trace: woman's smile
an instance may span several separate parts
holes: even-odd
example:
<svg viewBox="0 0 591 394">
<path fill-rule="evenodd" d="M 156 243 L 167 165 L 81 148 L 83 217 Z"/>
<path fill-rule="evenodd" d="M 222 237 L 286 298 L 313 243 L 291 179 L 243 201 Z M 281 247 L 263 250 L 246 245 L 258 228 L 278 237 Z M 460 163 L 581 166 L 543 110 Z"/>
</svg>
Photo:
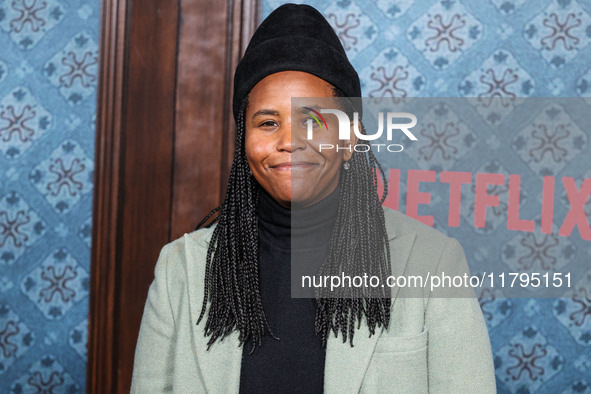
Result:
<svg viewBox="0 0 591 394">
<path fill-rule="evenodd" d="M 292 162 L 284 162 L 276 164 L 270 166 L 270 169 L 282 172 L 296 170 L 307 170 L 317 168 L 318 164 L 310 162 L 302 161 L 296 161 Z"/>
</svg>

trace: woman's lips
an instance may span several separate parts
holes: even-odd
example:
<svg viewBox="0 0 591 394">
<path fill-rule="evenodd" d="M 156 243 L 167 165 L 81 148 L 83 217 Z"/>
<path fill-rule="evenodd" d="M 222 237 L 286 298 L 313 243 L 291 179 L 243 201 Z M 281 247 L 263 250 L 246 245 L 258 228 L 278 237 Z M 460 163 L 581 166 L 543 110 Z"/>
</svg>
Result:
<svg viewBox="0 0 591 394">
<path fill-rule="evenodd" d="M 295 170 L 308 169 L 316 166 L 316 164 L 315 163 L 299 161 L 296 161 L 292 162 L 286 162 L 278 163 L 274 165 L 270 166 L 271 169 L 279 171 L 286 171 Z"/>
</svg>

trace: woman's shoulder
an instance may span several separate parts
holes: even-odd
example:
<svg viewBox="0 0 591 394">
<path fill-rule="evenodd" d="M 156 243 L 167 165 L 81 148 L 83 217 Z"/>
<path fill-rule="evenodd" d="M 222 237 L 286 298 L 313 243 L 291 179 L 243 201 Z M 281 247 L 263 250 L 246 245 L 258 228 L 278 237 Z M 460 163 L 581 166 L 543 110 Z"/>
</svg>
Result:
<svg viewBox="0 0 591 394">
<path fill-rule="evenodd" d="M 198 229 L 189 233 L 186 233 L 165 245 L 164 245 L 162 249 L 167 251 L 170 256 L 185 254 L 188 248 L 198 249 L 203 248 L 207 249 L 214 229 L 216 225 L 216 223 L 210 227 Z"/>
<path fill-rule="evenodd" d="M 387 232 L 390 239 L 402 237 L 406 235 L 413 234 L 421 241 L 427 241 L 439 244 L 444 244 L 453 239 L 439 231 L 427 225 L 416 219 L 410 217 L 396 210 L 383 206 Z"/>
<path fill-rule="evenodd" d="M 190 233 L 186 233 L 181 237 L 176 240 L 180 241 L 182 238 L 185 243 L 194 243 L 201 246 L 208 246 L 214 230 L 218 223 L 215 223 L 209 227 L 206 227 L 195 230 Z"/>
<path fill-rule="evenodd" d="M 464 252 L 460 242 L 425 224 L 398 211 L 388 208 L 384 208 L 384 213 L 387 233 L 391 242 L 398 242 L 397 246 L 407 246 L 409 251 L 410 259 L 413 263 L 429 271 L 439 268 L 445 267 L 448 262 L 458 269 L 465 270 L 465 267 L 460 267 L 455 265 L 457 261 L 461 261 L 465 259 Z M 449 266 L 447 271 L 451 271 Z"/>
<path fill-rule="evenodd" d="M 205 261 L 210 240 L 216 224 L 208 228 L 203 228 L 185 234 L 166 244 L 162 247 L 158 261 L 159 264 L 164 266 L 169 279 L 179 278 L 183 278 L 192 273 L 201 276 L 200 271 L 205 268 L 205 264 L 195 264 L 196 262 Z M 199 272 L 191 272 L 195 270 Z"/>
<path fill-rule="evenodd" d="M 175 260 L 182 256 L 184 256 L 189 248 L 194 249 L 207 248 L 211 235 L 213 228 L 205 228 L 196 230 L 190 233 L 186 233 L 164 245 L 161 249 L 160 254 L 160 258 L 166 257 L 169 260 Z"/>
<path fill-rule="evenodd" d="M 175 305 L 182 303 L 187 299 L 183 295 L 187 291 L 192 295 L 191 300 L 201 301 L 203 294 L 203 287 L 202 285 L 205 275 L 206 258 L 209 244 L 215 225 L 209 228 L 204 228 L 185 234 L 166 244 L 162 247 L 154 270 L 155 280 L 166 284 L 167 296 L 171 303 Z"/>
</svg>

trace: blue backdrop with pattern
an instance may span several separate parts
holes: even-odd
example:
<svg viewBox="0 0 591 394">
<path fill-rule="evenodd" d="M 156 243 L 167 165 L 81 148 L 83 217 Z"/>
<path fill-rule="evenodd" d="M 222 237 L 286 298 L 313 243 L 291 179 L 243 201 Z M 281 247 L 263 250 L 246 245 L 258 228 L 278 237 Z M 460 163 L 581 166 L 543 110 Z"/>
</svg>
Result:
<svg viewBox="0 0 591 394">
<path fill-rule="evenodd" d="M 363 96 L 454 97 L 500 96 L 533 97 L 591 97 L 591 0 L 396 0 L 314 0 L 295 2 L 310 4 L 323 13 L 338 34 L 361 79 Z M 491 338 L 499 392 L 560 392 L 591 393 L 591 295 L 575 299 L 515 299 L 499 298 L 481 302 Z M 522 217 L 539 219 L 542 175 L 574 177 L 579 189 L 583 179 L 591 177 L 590 124 L 581 131 L 561 140 L 538 161 L 529 158 L 532 137 L 521 132 L 507 135 L 508 140 L 476 131 L 452 140 L 425 134 L 423 149 L 414 149 L 384 163 L 386 168 L 401 168 L 400 209 L 404 212 L 405 188 L 404 175 L 408 169 L 520 174 L 527 195 L 522 196 Z M 566 267 L 582 266 L 589 276 L 590 244 L 574 231 L 570 237 L 512 231 L 506 230 L 506 203 L 488 214 L 489 225 L 483 229 L 474 228 L 471 209 L 462 208 L 462 224 L 456 228 L 447 227 L 447 199 L 430 189 L 432 201 L 424 210 L 435 217 L 435 228 L 461 241 L 469 261 L 493 261 L 510 267 L 524 261 L 534 264 L 562 264 Z M 555 219 L 564 218 L 569 205 L 558 178 L 556 184 Z M 289 1 L 265 0 L 263 4 L 263 18 L 280 5 Z M 501 187 L 491 193 L 507 202 L 507 187 Z M 591 215 L 591 200 L 585 206 L 587 220 Z"/>
<path fill-rule="evenodd" d="M 100 1 L 94 0 L 0 0 L 0 393 L 41 392 L 72 393 L 85 391 L 90 249 L 98 51 Z"/>
</svg>

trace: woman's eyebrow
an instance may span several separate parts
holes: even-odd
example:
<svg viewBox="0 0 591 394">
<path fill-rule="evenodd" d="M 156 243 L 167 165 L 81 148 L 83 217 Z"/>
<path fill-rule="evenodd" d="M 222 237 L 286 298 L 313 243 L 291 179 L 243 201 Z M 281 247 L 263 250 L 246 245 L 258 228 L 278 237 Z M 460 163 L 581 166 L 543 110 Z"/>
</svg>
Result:
<svg viewBox="0 0 591 394">
<path fill-rule="evenodd" d="M 319 111 L 324 108 L 318 105 L 308 105 L 310 106 L 306 106 L 300 107 L 296 110 L 300 113 L 307 113 L 310 109 L 318 111 Z"/>
<path fill-rule="evenodd" d="M 256 112 L 252 115 L 252 119 L 256 118 L 257 116 L 266 115 L 279 116 L 279 112 L 275 110 L 267 109 L 262 109 Z"/>
</svg>

